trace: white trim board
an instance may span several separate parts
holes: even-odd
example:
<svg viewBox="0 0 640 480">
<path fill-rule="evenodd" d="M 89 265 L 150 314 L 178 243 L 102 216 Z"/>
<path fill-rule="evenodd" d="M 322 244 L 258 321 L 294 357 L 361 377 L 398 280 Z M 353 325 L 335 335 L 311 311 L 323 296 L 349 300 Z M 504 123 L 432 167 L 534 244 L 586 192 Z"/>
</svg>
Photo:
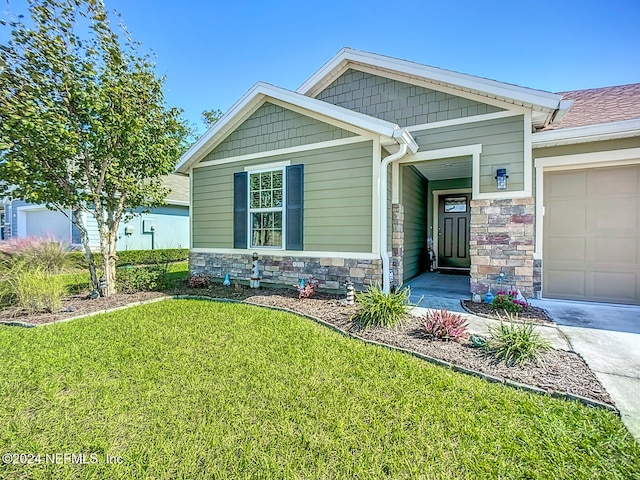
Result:
<svg viewBox="0 0 640 480">
<path fill-rule="evenodd" d="M 480 193 L 480 158 L 482 151 L 482 143 L 443 149 L 422 151 L 394 162 L 400 164 L 413 164 L 425 161 L 447 158 L 451 158 L 465 156 L 472 156 L 472 200 L 493 199 L 520 198 L 532 197 L 532 177 L 531 172 L 527 174 L 526 169 L 531 169 L 531 156 L 524 153 L 525 181 L 525 187 L 529 186 L 523 190 L 505 191 L 500 191 L 484 193 Z M 399 197 L 399 184 L 393 183 L 392 197 L 396 204 Z M 527 120 L 526 115 L 524 120 L 526 125 Z"/>
<path fill-rule="evenodd" d="M 212 160 L 198 163 L 192 166 L 193 169 L 198 168 L 216 165 L 221 165 L 275 156 L 291 154 L 345 145 L 372 141 L 372 139 L 361 136 L 356 136 L 342 139 L 302 145 L 280 149 L 243 155 L 216 160 Z"/>
<path fill-rule="evenodd" d="M 452 84 L 439 82 L 424 78 L 419 78 L 415 76 L 409 77 L 400 73 L 385 69 L 382 69 L 360 64 L 353 64 L 349 66 L 354 70 L 418 86 L 428 89 L 472 100 L 481 103 L 509 110 L 520 110 L 521 114 L 530 109 L 525 106 L 499 99 L 494 96 L 485 96 L 466 89 L 461 90 L 450 86 Z"/>
<path fill-rule="evenodd" d="M 379 254 L 364 252 L 340 252 L 318 251 L 301 251 L 270 249 L 259 249 L 261 248 L 249 249 L 217 248 L 201 248 L 191 248 L 191 252 L 196 253 L 206 253 L 229 254 L 244 255 L 251 256 L 255 251 L 260 256 L 302 257 L 323 258 L 363 259 L 364 260 L 380 260 Z"/>
<path fill-rule="evenodd" d="M 505 111 L 487 114 L 477 115 L 442 121 L 414 125 L 406 127 L 406 128 L 410 133 L 434 129 L 480 122 L 488 121 L 522 115 L 525 113 L 518 111 L 507 110 Z"/>
<path fill-rule="evenodd" d="M 181 158 L 176 168 L 178 173 L 185 173 L 191 165 L 201 160 L 228 136 L 229 132 L 246 119 L 248 112 L 253 112 L 266 101 L 272 102 L 302 112 L 306 115 L 318 115 L 330 124 L 349 126 L 348 130 L 364 131 L 393 139 L 399 144 L 408 143 L 410 148 L 417 147 L 415 143 L 411 144 L 412 137 L 403 129 L 396 124 L 325 102 L 262 82 L 258 82 L 242 97 L 189 148 Z"/>
<path fill-rule="evenodd" d="M 577 127 L 537 132 L 532 135 L 534 148 L 540 148 L 582 143 L 624 138 L 640 136 L 640 119 L 634 119 L 615 122 Z"/>
<path fill-rule="evenodd" d="M 343 48 L 298 88 L 297 92 L 309 95 L 314 95 L 333 80 L 340 73 L 355 65 L 365 65 L 372 68 L 386 69 L 438 83 L 442 83 L 453 86 L 462 91 L 477 91 L 493 97 L 501 97 L 549 109 L 557 109 L 561 99 L 561 95 L 504 83 L 493 80 L 411 62 L 394 58 L 347 48 Z"/>
</svg>

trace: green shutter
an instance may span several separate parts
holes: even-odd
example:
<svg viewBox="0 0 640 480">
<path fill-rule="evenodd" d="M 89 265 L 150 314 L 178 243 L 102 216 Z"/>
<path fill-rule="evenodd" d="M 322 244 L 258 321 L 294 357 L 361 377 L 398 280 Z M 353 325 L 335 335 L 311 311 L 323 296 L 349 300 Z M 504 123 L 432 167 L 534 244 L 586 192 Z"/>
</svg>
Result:
<svg viewBox="0 0 640 480">
<path fill-rule="evenodd" d="M 248 176 L 246 172 L 239 172 L 234 174 L 234 217 L 233 221 L 234 241 L 234 248 L 245 249 L 247 248 L 248 205 L 247 180 Z"/>
<path fill-rule="evenodd" d="M 304 190 L 303 174 L 304 164 L 299 164 L 286 167 L 286 250 L 303 250 L 303 212 Z"/>
</svg>

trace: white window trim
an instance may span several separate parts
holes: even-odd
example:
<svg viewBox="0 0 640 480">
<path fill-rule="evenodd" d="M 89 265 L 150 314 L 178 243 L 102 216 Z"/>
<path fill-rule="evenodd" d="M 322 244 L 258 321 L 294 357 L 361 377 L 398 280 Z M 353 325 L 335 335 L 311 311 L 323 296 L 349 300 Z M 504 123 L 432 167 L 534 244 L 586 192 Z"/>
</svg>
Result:
<svg viewBox="0 0 640 480">
<path fill-rule="evenodd" d="M 247 182 L 247 236 L 248 234 L 247 244 L 250 249 L 279 250 L 285 250 L 286 246 L 286 167 L 291 162 L 279 162 L 274 164 L 249 167 L 245 167 L 245 171 L 248 175 Z M 250 175 L 257 174 L 275 171 L 282 171 L 282 207 L 265 208 L 255 209 L 251 208 L 251 186 Z M 253 237 L 252 224 L 252 213 L 268 213 L 270 212 L 282 212 L 282 225 L 281 246 L 254 246 L 252 242 Z"/>
</svg>

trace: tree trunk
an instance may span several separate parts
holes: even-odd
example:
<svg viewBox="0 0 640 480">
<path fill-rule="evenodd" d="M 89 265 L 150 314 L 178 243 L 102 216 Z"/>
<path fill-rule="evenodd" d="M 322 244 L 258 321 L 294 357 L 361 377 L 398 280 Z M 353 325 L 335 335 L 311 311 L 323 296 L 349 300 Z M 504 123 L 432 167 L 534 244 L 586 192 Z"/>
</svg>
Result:
<svg viewBox="0 0 640 480">
<path fill-rule="evenodd" d="M 73 215 L 75 223 L 80 233 L 86 261 L 89 269 L 92 285 L 94 290 L 98 291 L 98 278 L 95 264 L 93 254 L 90 247 L 88 234 L 85 226 L 82 221 L 80 211 L 76 209 L 77 210 L 73 210 Z"/>
<path fill-rule="evenodd" d="M 101 295 L 107 297 L 116 293 L 116 235 L 110 231 L 100 237 L 103 273 L 102 279 L 103 278 L 105 282 L 105 288 L 102 290 Z"/>
</svg>

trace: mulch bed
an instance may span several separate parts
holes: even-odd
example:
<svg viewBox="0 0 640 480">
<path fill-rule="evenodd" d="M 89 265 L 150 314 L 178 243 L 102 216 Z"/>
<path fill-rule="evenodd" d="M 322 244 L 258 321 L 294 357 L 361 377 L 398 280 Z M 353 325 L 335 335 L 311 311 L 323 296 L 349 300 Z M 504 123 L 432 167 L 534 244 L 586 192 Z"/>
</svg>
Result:
<svg viewBox="0 0 640 480">
<path fill-rule="evenodd" d="M 73 295 L 66 298 L 63 302 L 62 307 L 62 311 L 57 313 L 46 313 L 30 314 L 25 310 L 18 308 L 10 308 L 0 311 L 0 322 L 7 322 L 26 323 L 32 325 L 39 325 L 46 324 L 70 318 L 107 310 L 128 305 L 134 303 L 161 297 L 166 296 L 166 293 L 158 292 L 138 292 L 131 294 L 119 294 L 108 297 L 101 297 L 97 299 L 91 299 L 86 295 Z"/>
<path fill-rule="evenodd" d="M 316 293 L 312 298 L 298 299 L 294 289 L 268 289 L 253 290 L 243 286 L 230 287 L 214 284 L 208 289 L 194 289 L 181 286 L 170 292 L 143 292 L 135 294 L 120 294 L 107 298 L 92 300 L 77 296 L 68 298 L 62 305 L 74 311 L 55 314 L 27 315 L 14 310 L 0 311 L 0 321 L 19 321 L 34 324 L 44 324 L 67 318 L 121 306 L 170 294 L 203 296 L 236 300 L 258 305 L 285 309 L 320 319 L 341 329 L 363 338 L 407 349 L 491 376 L 537 387 L 550 393 L 565 392 L 613 405 L 611 398 L 581 357 L 574 352 L 554 350 L 545 354 L 541 365 L 531 364 L 524 367 L 507 365 L 496 362 L 493 357 L 465 342 L 460 343 L 431 340 L 423 337 L 419 331 L 420 319 L 413 317 L 396 329 L 378 328 L 361 329 L 350 320 L 356 307 L 342 304 L 343 295 Z M 545 311 L 546 322 L 551 321 Z"/>
<path fill-rule="evenodd" d="M 506 320 L 508 314 L 503 310 L 496 310 L 492 309 L 490 304 L 484 303 L 476 303 L 470 300 L 462 300 L 462 306 L 469 312 L 481 316 L 499 319 L 501 318 Z M 546 324 L 553 324 L 553 321 L 549 314 L 544 309 L 529 305 L 526 310 L 518 314 L 517 315 L 518 319 L 529 321 L 533 323 Z"/>
</svg>

